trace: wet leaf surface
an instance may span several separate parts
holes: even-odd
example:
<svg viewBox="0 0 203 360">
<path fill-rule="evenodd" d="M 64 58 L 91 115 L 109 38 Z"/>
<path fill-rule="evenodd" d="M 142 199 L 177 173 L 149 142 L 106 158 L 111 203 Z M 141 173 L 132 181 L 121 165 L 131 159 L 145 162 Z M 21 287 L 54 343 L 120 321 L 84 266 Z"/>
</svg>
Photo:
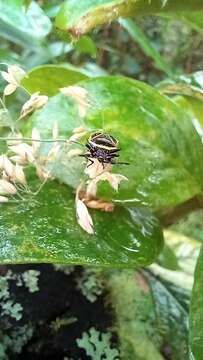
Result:
<svg viewBox="0 0 203 360">
<path fill-rule="evenodd" d="M 95 228 L 95 235 L 89 235 L 82 230 L 76 222 L 74 204 L 74 196 L 70 190 L 65 186 L 54 183 L 47 184 L 35 198 L 29 198 L 16 204 L 6 205 L 1 207 L 0 221 L 0 263 L 58 263 L 73 264 L 94 265 L 114 267 L 132 267 L 149 264 L 155 260 L 161 250 L 163 241 L 162 234 L 158 221 L 147 209 L 139 207 L 133 207 L 125 208 L 117 206 L 113 213 L 107 213 L 96 211 L 91 212 Z"/>
<path fill-rule="evenodd" d="M 124 175 L 128 178 L 128 182 L 122 182 L 118 194 L 106 184 L 102 185 L 99 192 L 100 196 L 109 199 L 120 201 L 130 201 L 136 204 L 146 204 L 157 210 L 173 206 L 186 200 L 201 192 L 203 180 L 203 164 L 201 160 L 203 153 L 202 143 L 191 122 L 190 117 L 183 113 L 182 109 L 171 101 L 143 83 L 122 77 L 102 77 L 81 82 L 77 85 L 88 92 L 85 100 L 87 104 L 85 117 L 80 117 L 78 102 L 72 98 L 61 94 L 51 98 L 46 106 L 41 110 L 35 112 L 26 127 L 26 133 L 32 127 L 37 127 L 44 138 L 50 138 L 55 121 L 57 120 L 61 137 L 68 138 L 76 127 L 83 126 L 88 132 L 83 142 L 87 140 L 90 133 L 100 130 L 111 134 L 118 139 L 121 149 L 119 161 L 130 162 L 130 165 L 115 165 L 113 171 Z M 78 186 L 85 167 L 85 162 L 80 158 L 68 159 L 67 154 L 68 149 L 64 146 L 59 155 L 56 163 L 52 165 L 52 174 L 61 181 L 74 187 Z M 83 149 L 80 145 L 72 145 L 76 148 Z"/>
</svg>

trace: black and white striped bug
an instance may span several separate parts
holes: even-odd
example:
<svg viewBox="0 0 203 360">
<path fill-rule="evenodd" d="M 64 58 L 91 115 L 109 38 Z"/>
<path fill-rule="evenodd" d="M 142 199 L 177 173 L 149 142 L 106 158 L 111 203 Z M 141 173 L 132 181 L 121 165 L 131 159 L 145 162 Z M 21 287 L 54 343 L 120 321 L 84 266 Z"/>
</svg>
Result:
<svg viewBox="0 0 203 360">
<path fill-rule="evenodd" d="M 98 132 L 91 134 L 85 146 L 89 150 L 85 153 L 80 155 L 80 156 L 84 157 L 90 161 L 89 167 L 90 166 L 94 163 L 93 159 L 97 159 L 103 166 L 104 168 L 104 164 L 122 164 L 129 165 L 129 163 L 121 162 L 116 161 L 116 158 L 118 158 L 120 149 L 118 140 L 113 137 L 113 136 L 106 133 Z"/>
</svg>

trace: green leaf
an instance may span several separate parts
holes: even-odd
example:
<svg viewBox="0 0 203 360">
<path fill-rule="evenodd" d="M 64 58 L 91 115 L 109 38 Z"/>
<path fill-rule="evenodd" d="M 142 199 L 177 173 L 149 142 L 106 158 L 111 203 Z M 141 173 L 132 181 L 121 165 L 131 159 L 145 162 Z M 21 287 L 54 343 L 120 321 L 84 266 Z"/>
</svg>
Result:
<svg viewBox="0 0 203 360">
<path fill-rule="evenodd" d="M 110 341 L 111 339 L 111 333 L 101 333 L 98 331 L 93 327 L 91 328 L 90 328 L 88 332 L 83 332 L 82 337 L 77 339 L 76 341 L 78 346 L 79 347 L 84 349 L 86 353 L 92 360 L 101 359 L 105 356 L 106 359 L 111 360 L 118 360 L 119 358 L 119 354 L 117 349 L 113 349 L 112 350 Z"/>
<path fill-rule="evenodd" d="M 11 41 L 12 41 L 24 47 L 31 47 L 35 46 L 40 43 L 43 38 L 50 32 L 51 28 L 51 23 L 49 19 L 43 12 L 37 3 L 33 1 L 26 12 L 24 11 L 23 4 L 23 0 L 7 0 L 9 1 L 0 0 L 0 35 Z"/>
<path fill-rule="evenodd" d="M 186 96 L 193 97 L 202 101 L 203 101 L 203 75 L 202 71 L 196 73 L 191 76 L 181 76 L 176 82 L 171 80 L 165 80 L 157 85 L 157 87 L 160 91 L 161 93 L 174 95 L 175 94 L 185 95 Z"/>
<path fill-rule="evenodd" d="M 188 300 L 187 294 L 179 288 L 179 299 L 177 295 L 173 293 L 171 288 L 160 279 L 155 277 L 147 271 L 143 272 L 138 272 L 126 270 L 116 271 L 109 271 L 104 274 L 109 290 L 115 313 L 121 350 L 121 358 L 127 360 L 162 360 L 167 358 L 167 348 L 170 349 L 171 359 L 176 360 L 186 360 L 187 332 L 187 313 L 185 304 Z"/>
<path fill-rule="evenodd" d="M 203 141 L 203 101 L 197 99 L 197 98 L 187 96 L 179 96 L 174 99 L 177 104 L 189 113 L 191 114 L 192 121 L 195 128 L 197 132 L 202 139 Z"/>
<path fill-rule="evenodd" d="M 171 258 L 169 258 L 170 262 L 163 261 L 163 251 L 158 258 L 162 257 L 162 262 L 158 261 L 158 264 L 154 264 L 150 265 L 150 269 L 156 276 L 161 277 L 164 281 L 172 283 L 176 287 L 184 289 L 190 292 L 192 288 L 194 277 L 194 272 L 197 259 L 199 254 L 200 246 L 200 242 L 198 241 L 180 234 L 174 231 L 165 230 L 164 235 L 165 245 L 171 249 L 176 257 L 176 265 L 178 262 L 178 269 L 172 269 L 171 262 Z M 173 261 L 172 265 L 175 263 Z M 169 263 L 170 267 L 168 265 Z"/>
<path fill-rule="evenodd" d="M 192 12 L 184 12 L 177 17 L 181 20 L 182 20 L 192 27 L 192 28 L 201 33 L 203 33 L 203 11 L 196 11 Z M 174 14 L 173 15 L 174 17 Z"/>
<path fill-rule="evenodd" d="M 121 354 L 121 358 L 127 360 L 156 360 L 164 360 L 163 356 L 159 352 L 160 345 L 157 333 L 157 327 L 155 317 L 154 306 L 147 281 L 143 278 L 141 274 L 126 270 L 119 271 L 115 270 L 106 274 L 105 280 L 106 280 L 115 313 L 118 330 L 118 334 L 120 342 Z"/>
<path fill-rule="evenodd" d="M 57 57 L 60 57 L 65 55 L 73 50 L 73 45 L 69 43 L 67 43 L 60 41 L 55 41 L 57 42 L 46 43 L 46 47 L 45 45 L 35 47 L 35 49 L 30 49 L 30 52 L 26 51 L 23 58 L 20 59 L 23 66 L 27 69 L 32 69 L 35 67 L 43 65 L 48 63 L 55 62 Z"/>
<path fill-rule="evenodd" d="M 203 242 L 203 212 L 201 208 L 199 211 L 196 211 L 191 213 L 185 218 L 184 218 L 176 224 L 174 224 L 171 228 L 176 231 L 178 232 L 177 237 L 181 238 L 180 237 L 180 234 L 183 234 L 188 237 L 193 237 L 193 239 L 200 244 Z"/>
<path fill-rule="evenodd" d="M 144 271 L 144 273 L 149 282 L 151 291 L 152 291 L 153 300 L 157 317 L 156 327 L 162 332 L 164 332 L 164 343 L 172 348 L 172 352 L 173 356 L 172 359 L 177 360 L 183 360 L 188 359 L 188 311 L 189 295 L 191 294 L 180 287 L 182 286 L 176 287 L 172 284 L 165 282 L 160 276 L 160 278 Z"/>
<path fill-rule="evenodd" d="M 177 258 L 175 254 L 171 248 L 171 247 L 165 244 L 164 247 L 164 248 L 158 259 L 157 263 L 167 269 L 175 271 L 180 269 Z"/>
<path fill-rule="evenodd" d="M 85 117 L 81 117 L 78 111 L 78 103 L 72 98 L 61 94 L 51 98 L 46 106 L 40 110 L 35 112 L 26 126 L 30 128 L 37 127 L 44 138 L 51 138 L 53 125 L 57 119 L 61 136 L 68 138 L 76 127 L 82 126 L 86 128 L 89 133 L 100 130 L 110 133 L 119 140 L 121 148 L 120 161 L 129 162 L 131 165 L 115 165 L 113 171 L 127 176 L 128 181 L 122 182 L 118 193 L 111 191 L 110 186 L 104 184 L 100 188 L 99 196 L 120 201 L 129 201 L 139 204 L 146 204 L 158 210 L 173 206 L 187 200 L 201 192 L 203 181 L 203 165 L 202 161 L 203 151 L 201 140 L 193 127 L 190 117 L 185 114 L 182 109 L 152 88 L 141 82 L 122 77 L 110 77 L 89 79 L 78 84 L 87 91 L 87 112 Z M 64 148 L 64 152 L 60 152 L 57 162 L 53 165 L 52 174 L 70 186 L 78 187 L 86 163 L 80 158 L 69 159 Z"/>
<path fill-rule="evenodd" d="M 15 204 L 2 205 L 0 216 L 0 263 L 49 263 L 93 265 L 115 267 L 133 267 L 148 264 L 155 260 L 162 247 L 163 241 L 162 232 L 158 222 L 154 216 L 145 208 L 141 207 L 134 207 L 124 208 L 119 206 L 111 213 L 96 211 L 91 212 L 95 229 L 95 235 L 89 235 L 81 229 L 77 223 L 75 214 L 74 197 L 70 189 L 65 186 L 51 182 L 46 184 L 35 198 L 29 197 L 24 201 L 20 201 Z"/>
<path fill-rule="evenodd" d="M 126 0 L 85 0 L 78 2 L 78 0 L 66 0 L 62 5 L 60 10 L 56 18 L 56 25 L 59 29 L 70 32 L 75 37 L 77 37 L 88 32 L 98 25 L 118 19 L 120 17 L 125 17 L 139 15 L 155 14 L 171 12 L 180 13 L 178 12 L 185 11 L 198 10 L 203 9 L 203 4 L 201 0 L 187 0 L 187 3 L 180 0 L 157 1 L 141 0 L 136 1 L 130 0 L 126 3 Z"/>
<path fill-rule="evenodd" d="M 183 96 L 176 96 L 173 100 L 185 111 L 190 115 L 193 124 L 199 135 L 203 138 L 203 78 L 203 72 L 200 71 L 195 73 L 188 76 L 182 75 L 176 82 L 171 80 L 169 81 L 167 80 L 160 83 L 157 86 L 161 93 L 165 94 L 174 95 L 178 94 Z"/>
<path fill-rule="evenodd" d="M 164 59 L 152 44 L 140 27 L 132 20 L 130 19 L 122 19 L 118 21 L 129 33 L 134 40 L 138 43 L 146 55 L 150 57 L 153 60 L 155 67 L 166 73 L 169 77 L 174 77 L 174 75 L 168 64 L 166 63 Z"/>
<path fill-rule="evenodd" d="M 38 91 L 43 94 L 50 96 L 54 95 L 59 92 L 60 88 L 72 85 L 78 82 L 87 78 L 87 76 L 75 67 L 66 65 L 45 65 L 33 69 L 25 76 L 21 82 L 22 86 L 31 93 L 34 93 Z"/>
<path fill-rule="evenodd" d="M 189 276 L 193 277 L 197 259 L 199 254 L 201 243 L 197 240 L 193 238 L 188 236 L 184 236 L 183 234 L 179 233 L 176 231 L 169 230 L 165 230 L 164 232 L 164 236 L 165 242 L 174 252 L 176 256 L 179 266 L 179 270 L 183 270 L 182 271 Z M 178 223 L 175 227 L 179 225 Z"/>
<path fill-rule="evenodd" d="M 202 360 L 203 348 L 203 294 L 202 290 L 203 276 L 203 248 L 202 248 L 199 256 L 195 272 L 195 278 L 193 287 L 191 303 L 190 312 L 190 344 L 192 355 L 191 359 L 198 360 Z"/>
<path fill-rule="evenodd" d="M 88 36 L 82 36 L 77 42 L 74 47 L 82 53 L 87 54 L 93 57 L 96 57 L 97 51 L 96 45 L 95 44 L 92 39 Z"/>
</svg>

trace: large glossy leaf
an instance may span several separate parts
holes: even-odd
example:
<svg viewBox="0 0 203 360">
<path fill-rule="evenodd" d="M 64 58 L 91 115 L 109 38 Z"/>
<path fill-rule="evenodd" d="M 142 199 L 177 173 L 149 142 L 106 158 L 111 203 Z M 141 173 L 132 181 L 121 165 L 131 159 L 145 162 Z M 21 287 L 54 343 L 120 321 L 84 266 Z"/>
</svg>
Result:
<svg viewBox="0 0 203 360">
<path fill-rule="evenodd" d="M 45 65 L 33 69 L 25 76 L 21 83 L 30 93 L 34 93 L 38 91 L 42 94 L 46 94 L 46 95 L 50 96 L 54 95 L 59 92 L 59 89 L 63 87 L 69 86 L 87 78 L 87 76 L 73 66 L 63 65 Z"/>
<path fill-rule="evenodd" d="M 169 354 L 171 359 L 176 360 L 183 360 L 187 359 L 187 306 L 181 304 L 188 301 L 187 295 L 182 289 L 178 288 L 179 294 L 172 292 L 172 288 L 161 279 L 155 277 L 147 272 L 143 273 L 126 270 L 117 271 L 107 272 L 106 277 L 107 284 L 110 289 L 110 295 L 114 306 L 118 329 L 121 351 L 121 358 L 125 360 L 160 360 L 167 359 Z"/>
<path fill-rule="evenodd" d="M 118 271 L 108 272 L 106 275 L 106 281 L 110 291 L 110 295 L 113 305 L 117 322 L 118 333 L 120 342 L 121 358 L 125 360 L 143 360 L 164 360 L 164 358 L 159 351 L 160 347 L 160 340 L 158 334 L 159 330 L 157 329 L 155 310 L 152 297 L 150 292 L 149 285 L 142 275 L 133 271 L 121 270 L 123 271 Z"/>
<path fill-rule="evenodd" d="M 51 28 L 51 23 L 49 19 L 43 12 L 37 3 L 33 1 L 26 12 L 23 6 L 24 5 L 22 0 L 10 0 L 6 1 L 2 0 L 0 2 L 0 35 L 24 47 L 31 47 L 37 44 L 50 32 Z"/>
<path fill-rule="evenodd" d="M 95 228 L 95 235 L 89 235 L 80 228 L 76 221 L 74 201 L 74 195 L 68 187 L 53 182 L 44 186 L 43 188 L 35 198 L 31 197 L 16 204 L 2 205 L 0 216 L 0 263 L 30 263 L 34 262 L 57 263 L 92 265 L 115 267 L 131 267 L 149 264 L 156 258 L 162 247 L 162 233 L 158 221 L 146 208 L 140 207 L 132 208 L 116 207 L 112 213 L 108 213 L 97 211 L 92 211 L 92 215 Z"/>
<path fill-rule="evenodd" d="M 56 26 L 63 30 L 67 30 L 77 37 L 91 30 L 96 26 L 119 18 L 120 17 L 125 17 L 139 15 L 156 14 L 168 12 L 177 12 L 203 9 L 203 4 L 201 0 L 188 0 L 183 2 L 182 0 L 162 0 L 158 1 L 138 0 L 139 1 L 129 0 L 126 4 L 126 0 L 81 0 L 79 3 L 78 0 L 66 0 L 62 5 L 56 19 Z"/>
<path fill-rule="evenodd" d="M 191 114 L 192 122 L 197 132 L 202 139 L 203 139 L 203 101 L 195 98 L 194 97 L 184 96 L 177 96 L 174 100 L 181 108 L 186 110 L 187 112 Z"/>
<path fill-rule="evenodd" d="M 149 281 L 157 316 L 157 321 L 156 325 L 158 329 L 162 329 L 165 334 L 165 346 L 168 345 L 171 347 L 172 359 L 177 360 L 183 360 L 188 359 L 188 309 L 189 297 L 190 293 L 180 286 L 177 287 L 172 283 L 165 282 L 161 277 L 154 276 L 150 273 L 143 271 L 148 280 Z"/>
<path fill-rule="evenodd" d="M 203 180 L 203 164 L 201 160 L 203 153 L 202 143 L 192 125 L 189 117 L 183 113 L 182 109 L 152 88 L 140 82 L 121 77 L 103 77 L 89 80 L 79 83 L 81 87 L 87 90 L 87 101 L 89 105 L 85 118 L 80 116 L 78 110 L 78 105 L 71 97 L 67 97 L 61 94 L 51 98 L 49 102 L 42 110 L 35 112 L 27 126 L 30 128 L 34 126 L 39 129 L 44 138 L 51 137 L 53 125 L 57 118 L 60 134 L 64 137 L 70 136 L 74 128 L 81 126 L 85 127 L 89 133 L 99 129 L 110 133 L 120 140 L 121 150 L 120 161 L 128 161 L 131 165 L 115 165 L 113 171 L 127 176 L 129 181 L 122 182 L 118 193 L 111 191 L 109 186 L 105 185 L 100 189 L 100 196 L 120 201 L 128 200 L 135 203 L 147 204 L 157 209 L 173 206 L 192 197 L 201 191 Z M 69 159 L 65 151 L 60 153 L 56 163 L 52 166 L 52 173 L 62 181 L 74 187 L 78 186 L 86 163 L 80 158 Z"/>
<path fill-rule="evenodd" d="M 201 138 L 203 137 L 203 72 L 200 71 L 195 73 L 188 76 L 185 75 L 180 77 L 176 82 L 171 80 L 169 81 L 167 80 L 162 82 L 157 86 L 160 91 L 165 94 L 174 95 L 178 94 L 183 96 L 177 96 L 173 98 L 174 101 L 188 113 L 189 113 L 193 124 Z"/>
<path fill-rule="evenodd" d="M 203 294 L 202 290 L 203 278 L 203 249 L 201 249 L 195 272 L 195 277 L 192 295 L 191 305 L 190 312 L 190 342 L 191 350 L 192 354 L 191 359 L 196 360 L 201 360 L 203 352 Z"/>
</svg>

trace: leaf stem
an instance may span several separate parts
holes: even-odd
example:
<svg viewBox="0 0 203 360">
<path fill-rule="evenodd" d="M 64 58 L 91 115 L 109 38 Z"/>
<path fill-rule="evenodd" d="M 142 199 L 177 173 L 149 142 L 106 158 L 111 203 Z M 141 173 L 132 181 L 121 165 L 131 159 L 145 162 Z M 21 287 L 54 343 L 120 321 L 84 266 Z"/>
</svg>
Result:
<svg viewBox="0 0 203 360">
<path fill-rule="evenodd" d="M 49 143 L 55 142 L 53 143 L 58 142 L 68 142 L 68 139 L 53 139 L 55 140 L 51 139 L 35 139 L 23 137 L 24 138 L 12 138 L 0 137 L 0 141 L 17 141 L 21 142 L 22 141 L 28 141 L 33 142 L 31 141 L 38 142 L 51 142 Z"/>
<path fill-rule="evenodd" d="M 203 194 L 200 194 L 196 196 L 173 208 L 170 208 L 163 211 L 157 211 L 156 213 L 161 223 L 164 227 L 167 227 L 175 223 L 181 219 L 181 218 L 190 213 L 198 210 L 203 209 Z"/>
</svg>

